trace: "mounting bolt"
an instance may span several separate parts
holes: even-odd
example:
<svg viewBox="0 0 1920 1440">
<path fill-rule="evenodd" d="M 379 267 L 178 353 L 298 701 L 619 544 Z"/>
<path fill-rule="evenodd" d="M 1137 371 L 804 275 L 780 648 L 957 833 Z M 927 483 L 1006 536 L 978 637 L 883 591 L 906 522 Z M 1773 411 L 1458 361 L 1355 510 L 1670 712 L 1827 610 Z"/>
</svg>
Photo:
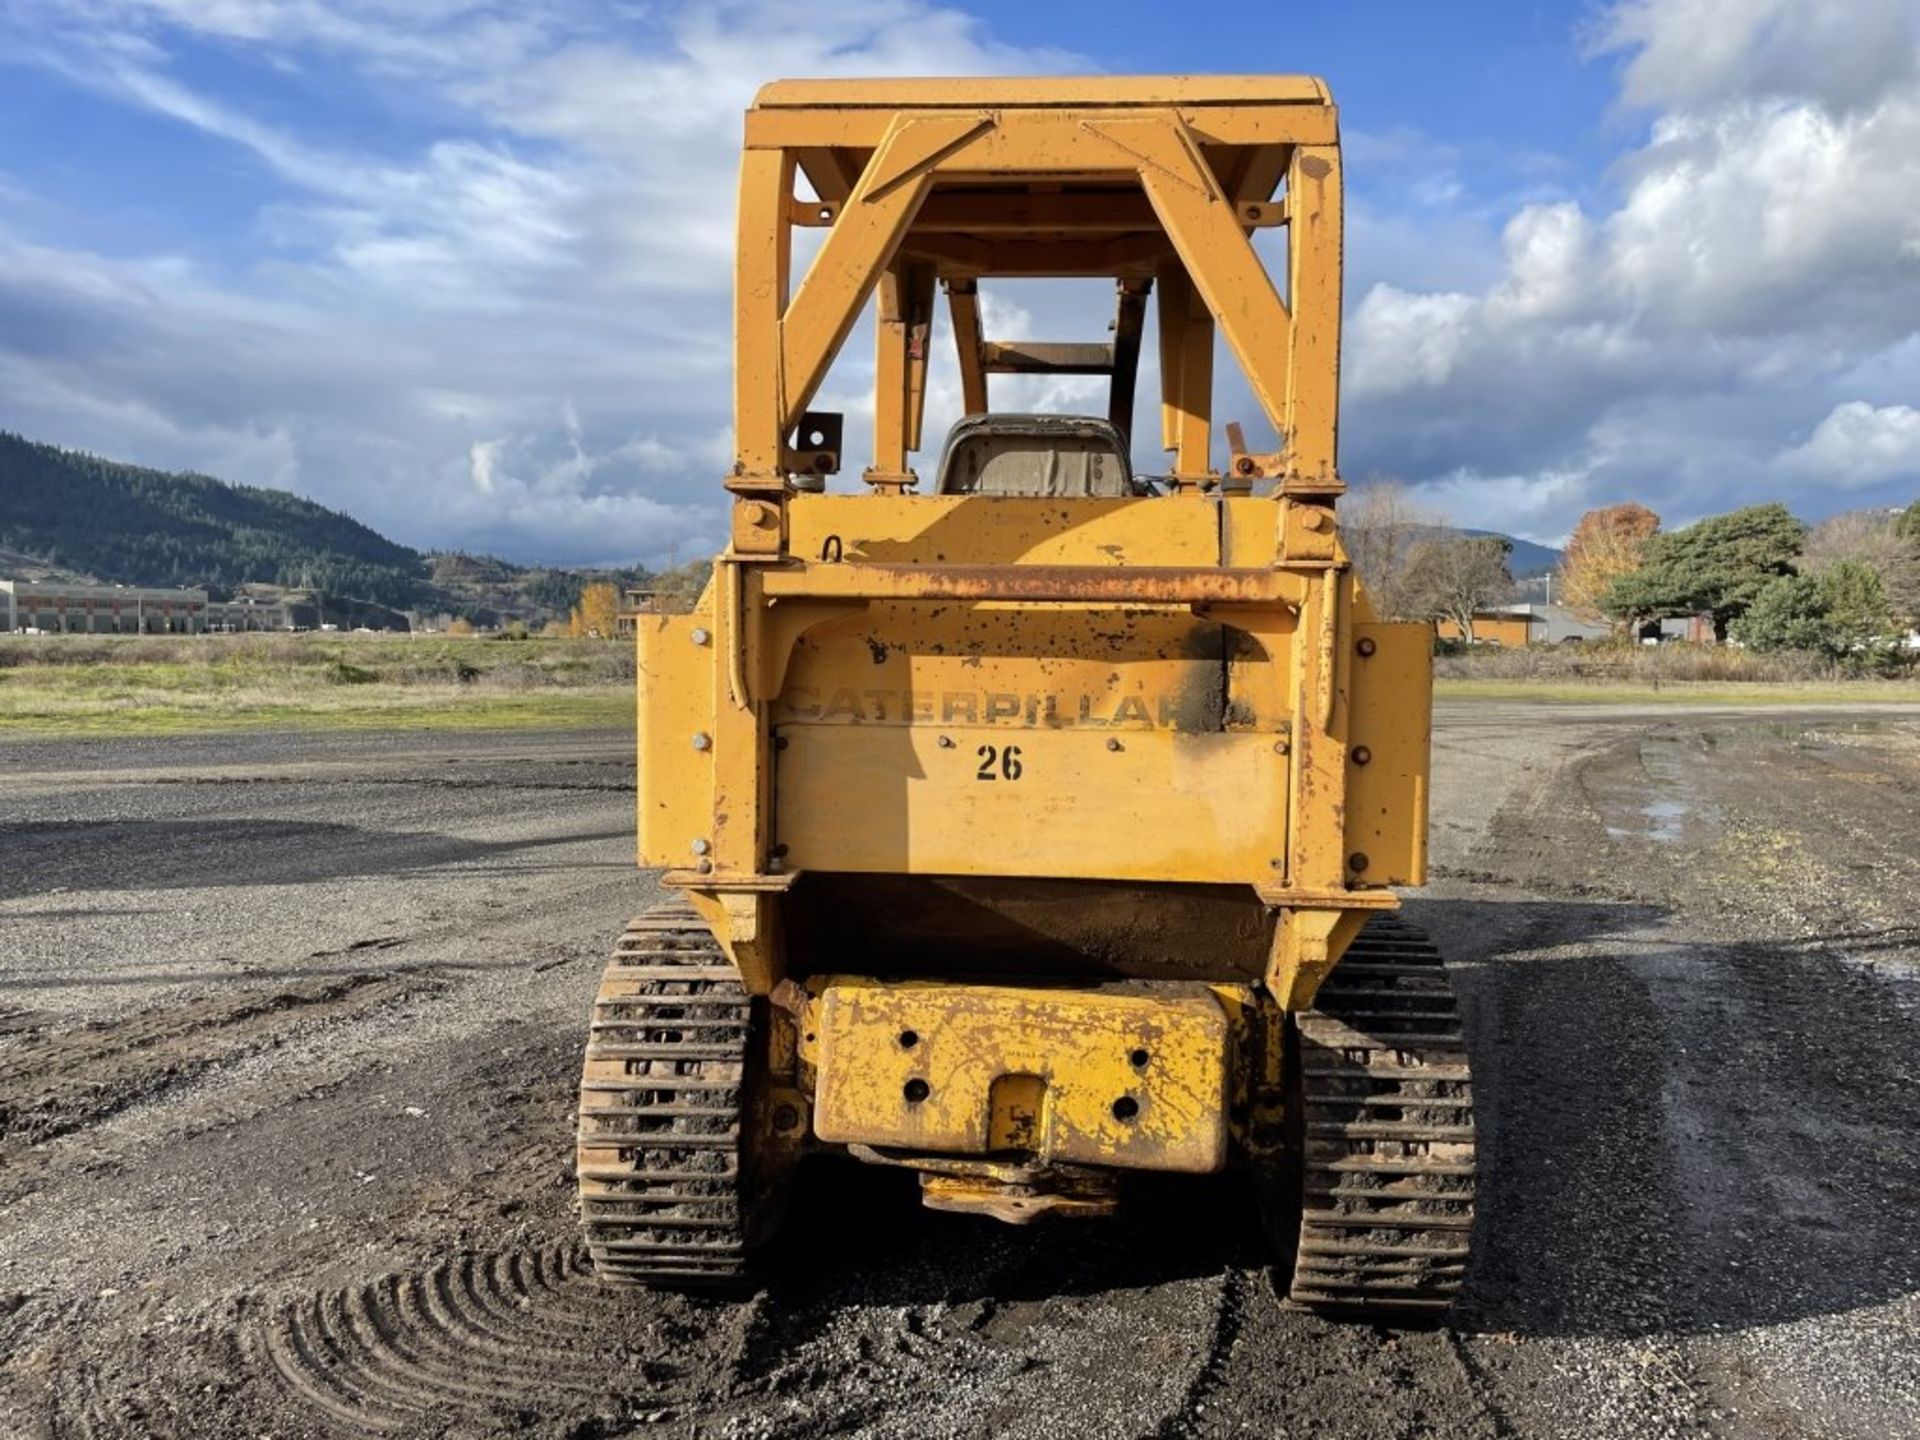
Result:
<svg viewBox="0 0 1920 1440">
<path fill-rule="evenodd" d="M 699 752 L 704 752 L 710 749 L 712 743 L 710 736 L 703 732 L 695 734 L 692 739 L 692 747 Z"/>
<path fill-rule="evenodd" d="M 778 514 L 774 507 L 759 501 L 753 501 L 746 504 L 745 511 L 748 522 L 756 528 L 770 528 L 778 523 Z"/>
<path fill-rule="evenodd" d="M 779 1132 L 788 1133 L 798 1127 L 800 1117 L 798 1109 L 790 1104 L 783 1104 L 776 1107 L 773 1117 L 774 1126 Z"/>
<path fill-rule="evenodd" d="M 1357 873 L 1366 871 L 1370 865 L 1370 859 L 1365 853 L 1356 852 L 1348 857 L 1348 868 Z"/>
<path fill-rule="evenodd" d="M 709 841 L 703 838 L 693 840 L 691 847 L 693 854 L 703 856 L 709 854 L 711 847 Z"/>
<path fill-rule="evenodd" d="M 1120 740 L 1116 738 L 1109 738 L 1106 742 L 1106 750 L 1118 752 L 1123 748 Z"/>
<path fill-rule="evenodd" d="M 1363 766 L 1369 763 L 1371 759 L 1370 748 L 1364 745 L 1354 746 L 1351 752 L 1351 762 L 1358 766 Z"/>
<path fill-rule="evenodd" d="M 1286 739 L 1280 739 L 1275 741 L 1273 748 L 1275 753 L 1279 755 L 1285 756 L 1290 753 L 1290 742 Z"/>
<path fill-rule="evenodd" d="M 1375 640 L 1370 637 L 1362 637 L 1357 641 L 1356 646 L 1357 653 L 1363 657 L 1370 657 L 1376 652 L 1377 646 Z"/>
<path fill-rule="evenodd" d="M 709 859 L 702 859 L 697 862 L 695 868 L 696 872 L 703 874 L 711 873 L 713 869 L 713 862 Z"/>
<path fill-rule="evenodd" d="M 941 735 L 938 739 L 938 744 L 939 748 L 953 748 L 955 743 L 950 736 Z"/>
<path fill-rule="evenodd" d="M 711 636 L 709 631 L 704 628 L 696 628 L 691 632 L 690 639 L 695 646 L 704 646 L 709 643 Z"/>
<path fill-rule="evenodd" d="M 1319 532 L 1326 528 L 1327 518 L 1323 511 L 1316 509 L 1308 509 L 1302 517 L 1302 524 L 1308 531 Z"/>
</svg>

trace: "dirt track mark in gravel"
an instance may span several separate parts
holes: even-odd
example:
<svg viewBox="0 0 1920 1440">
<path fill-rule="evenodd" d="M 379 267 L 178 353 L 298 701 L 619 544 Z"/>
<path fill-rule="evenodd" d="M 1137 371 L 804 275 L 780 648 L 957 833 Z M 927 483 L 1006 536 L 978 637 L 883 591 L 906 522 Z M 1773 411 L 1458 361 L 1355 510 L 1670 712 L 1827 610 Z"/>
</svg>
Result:
<svg viewBox="0 0 1920 1440">
<path fill-rule="evenodd" d="M 439 982 L 429 973 L 403 972 L 342 975 L 298 980 L 267 987 L 254 986 L 70 1030 L 42 1032 L 0 1053 L 0 1173 L 8 1173 L 20 1151 L 107 1119 L 138 1102 L 186 1084 L 212 1070 L 318 1026 L 347 1022 L 388 1004 L 433 989 Z"/>
<path fill-rule="evenodd" d="M 745 1327 L 743 1311 L 695 1299 L 670 1302 L 637 1333 L 629 1301 L 595 1283 L 583 1251 L 566 1245 L 529 1251 L 454 1257 L 424 1273 L 391 1274 L 355 1289 L 312 1293 L 287 1305 L 251 1343 L 276 1375 L 296 1395 L 351 1432 L 414 1434 L 445 1426 L 532 1419 L 557 1396 L 571 1409 L 617 1424 L 675 1419 L 693 1392 L 698 1359 L 705 1350 L 731 1348 L 715 1329 L 739 1334 Z"/>
</svg>

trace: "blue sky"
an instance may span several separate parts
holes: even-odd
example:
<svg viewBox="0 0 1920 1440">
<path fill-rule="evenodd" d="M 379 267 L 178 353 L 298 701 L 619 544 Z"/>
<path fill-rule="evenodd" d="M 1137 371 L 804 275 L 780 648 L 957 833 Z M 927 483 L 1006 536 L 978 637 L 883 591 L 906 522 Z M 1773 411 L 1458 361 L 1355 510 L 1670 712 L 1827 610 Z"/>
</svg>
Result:
<svg viewBox="0 0 1920 1440">
<path fill-rule="evenodd" d="M 1351 188 L 1343 464 L 1351 480 L 1393 476 L 1460 522 L 1554 542 L 1589 505 L 1639 498 L 1675 524 L 1755 499 L 1785 499 L 1806 518 L 1920 495 L 1920 0 L 1626 0 L 1565 5 L 1001 3 L 853 0 L 839 6 L 615 4 L 578 0 L 0 0 L 0 427 L 113 456 L 291 489 L 349 510 L 403 541 L 570 563 L 685 558 L 718 542 L 725 465 L 732 182 L 740 109 L 775 74 L 1303 71 L 1327 76 L 1341 105 Z M 989 296 L 995 333 L 1070 336 L 1090 315 L 1087 293 L 1019 285 Z M 829 384 L 857 433 L 868 359 L 857 336 Z M 1055 381 L 1006 399 L 1069 409 L 1095 403 L 1087 387 Z M 932 434 L 958 405 L 952 378 L 934 377 Z M 1252 408 L 1229 390 L 1222 415 Z"/>
</svg>

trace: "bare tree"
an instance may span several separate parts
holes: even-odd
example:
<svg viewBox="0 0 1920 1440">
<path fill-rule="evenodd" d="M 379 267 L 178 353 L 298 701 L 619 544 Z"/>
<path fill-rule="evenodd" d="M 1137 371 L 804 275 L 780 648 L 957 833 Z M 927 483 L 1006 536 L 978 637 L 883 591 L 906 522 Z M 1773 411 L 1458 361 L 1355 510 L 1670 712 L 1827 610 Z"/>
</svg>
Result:
<svg viewBox="0 0 1920 1440">
<path fill-rule="evenodd" d="M 1799 567 L 1804 574 L 1817 575 L 1843 562 L 1856 562 L 1878 576 L 1893 614 L 1910 623 L 1920 612 L 1920 543 L 1901 533 L 1899 512 L 1859 510 L 1836 515 L 1816 524 L 1808 534 Z"/>
<path fill-rule="evenodd" d="M 1509 567 L 1511 543 L 1501 536 L 1472 537 L 1452 532 L 1431 535 L 1420 544 L 1408 583 L 1412 613 L 1452 620 L 1469 643 L 1473 642 L 1475 616 L 1512 596 L 1514 584 Z"/>
<path fill-rule="evenodd" d="M 1420 566 L 1421 553 L 1445 527 L 1444 518 L 1417 505 L 1400 482 L 1376 477 L 1356 486 L 1339 505 L 1339 528 L 1344 547 L 1377 613 L 1388 619 L 1423 618 L 1412 585 Z"/>
</svg>

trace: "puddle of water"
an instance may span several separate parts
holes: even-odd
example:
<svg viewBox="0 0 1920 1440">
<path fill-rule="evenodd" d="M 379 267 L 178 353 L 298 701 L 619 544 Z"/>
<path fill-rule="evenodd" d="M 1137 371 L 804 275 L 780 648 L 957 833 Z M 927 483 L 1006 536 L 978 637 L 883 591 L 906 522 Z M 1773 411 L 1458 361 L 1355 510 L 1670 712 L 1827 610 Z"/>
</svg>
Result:
<svg viewBox="0 0 1920 1440">
<path fill-rule="evenodd" d="M 1620 756 L 1626 763 L 1606 767 L 1588 780 L 1588 793 L 1611 841 L 1668 848 L 1710 839 L 1715 817 L 1715 808 L 1698 794 L 1698 766 L 1716 763 L 1709 747 L 1690 743 L 1676 735 L 1655 733 Z"/>
<path fill-rule="evenodd" d="M 1680 840 L 1690 807 L 1681 800 L 1662 799 L 1650 801 L 1641 807 L 1641 812 L 1646 821 L 1646 834 L 1648 839 L 1661 844 L 1672 844 Z"/>
<path fill-rule="evenodd" d="M 1686 754 L 1678 744 L 1668 740 L 1657 740 L 1642 746 L 1641 758 L 1644 769 L 1654 788 L 1654 794 L 1639 806 L 1645 837 L 1658 845 L 1672 845 L 1682 839 L 1692 807 L 1683 797 L 1687 787 L 1687 767 L 1696 760 Z"/>
</svg>

